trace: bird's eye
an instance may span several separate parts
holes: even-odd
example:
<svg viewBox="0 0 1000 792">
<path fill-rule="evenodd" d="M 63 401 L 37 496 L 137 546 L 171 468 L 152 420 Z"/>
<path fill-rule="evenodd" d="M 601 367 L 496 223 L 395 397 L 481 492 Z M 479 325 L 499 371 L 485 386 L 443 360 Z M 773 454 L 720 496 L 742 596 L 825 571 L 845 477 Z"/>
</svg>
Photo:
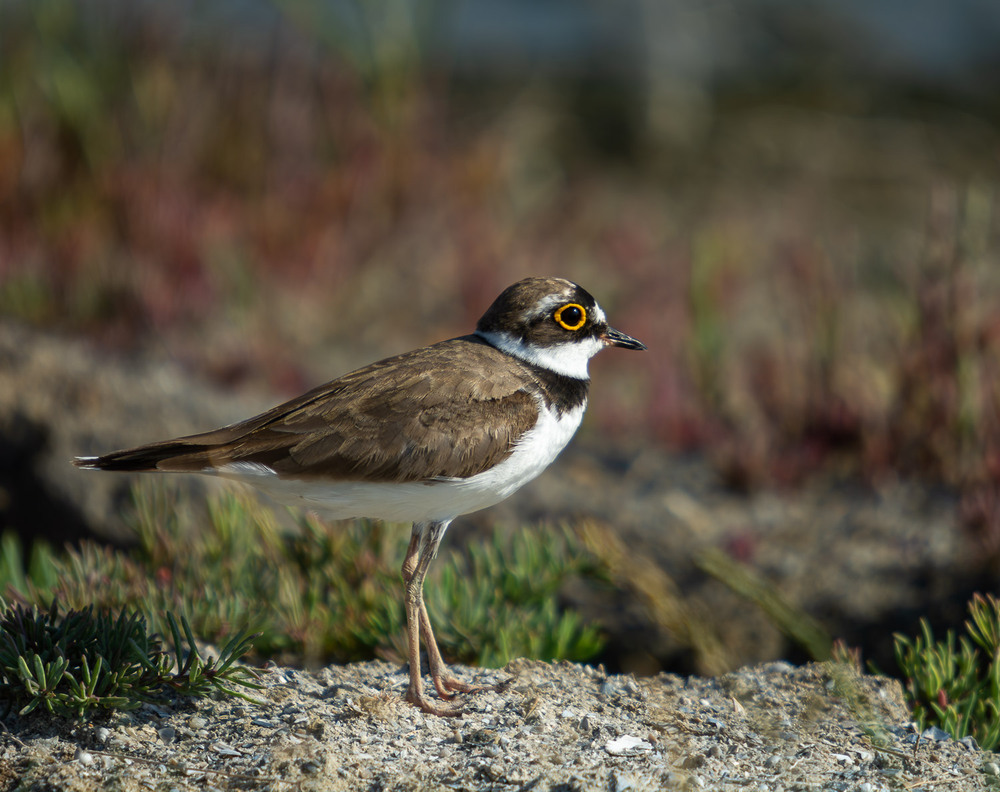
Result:
<svg viewBox="0 0 1000 792">
<path fill-rule="evenodd" d="M 575 331 L 579 330 L 584 326 L 587 316 L 586 311 L 581 305 L 574 303 L 568 303 L 559 308 L 554 314 L 554 318 L 557 323 L 566 330 Z"/>
</svg>

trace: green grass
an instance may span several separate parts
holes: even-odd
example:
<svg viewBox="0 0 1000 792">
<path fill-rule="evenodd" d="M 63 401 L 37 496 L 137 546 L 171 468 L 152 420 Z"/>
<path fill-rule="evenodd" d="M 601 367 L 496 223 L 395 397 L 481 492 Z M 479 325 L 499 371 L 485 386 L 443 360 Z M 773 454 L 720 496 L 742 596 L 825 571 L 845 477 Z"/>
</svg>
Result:
<svg viewBox="0 0 1000 792">
<path fill-rule="evenodd" d="M 240 630 L 256 633 L 253 655 L 308 665 L 383 657 L 405 658 L 403 592 L 400 571 L 410 527 L 361 520 L 331 525 L 297 514 L 294 530 L 279 530 L 274 513 L 251 498 L 228 493 L 209 500 L 205 518 L 178 507 L 176 490 L 146 482 L 135 493 L 134 523 L 139 546 L 128 553 L 89 543 L 59 554 L 37 545 L 25 576 L 21 550 L 11 536 L 3 539 L 0 583 L 33 604 L 55 599 L 73 608 L 115 612 L 127 608 L 141 614 L 155 632 L 170 633 L 169 614 L 179 614 L 200 640 L 218 643 Z M 487 542 L 451 552 L 433 564 L 424 592 L 446 658 L 496 667 L 519 655 L 548 660 L 588 660 L 604 646 L 600 630 L 559 604 L 559 591 L 571 578 L 600 577 L 599 564 L 579 547 L 568 530 L 520 528 L 507 535 L 497 530 Z"/>
<path fill-rule="evenodd" d="M 24 716 L 39 708 L 54 714 L 82 716 L 92 710 L 133 709 L 142 703 L 172 694 L 200 697 L 216 692 L 250 699 L 237 688 L 258 688 L 253 670 L 235 663 L 252 647 L 252 637 L 241 633 L 229 640 L 216 658 L 202 659 L 189 624 L 182 619 L 180 626 L 171 613 L 165 615 L 173 641 L 173 653 L 163 650 L 161 637 L 149 633 L 144 616 L 126 609 L 115 615 L 90 607 L 80 610 L 63 611 L 55 600 L 45 609 L 19 603 L 7 604 L 0 598 L 0 699 Z"/>
<path fill-rule="evenodd" d="M 582 551 L 576 538 L 567 530 L 519 528 L 508 537 L 496 532 L 488 543 L 470 545 L 465 552 L 452 551 L 436 577 L 424 592 L 437 636 L 457 659 L 496 668 L 519 656 L 546 660 L 587 660 L 597 655 L 604 646 L 599 628 L 585 623 L 577 612 L 559 606 L 559 589 L 571 578 L 588 578 L 593 582 L 603 582 L 605 575 L 597 559 Z"/>
<path fill-rule="evenodd" d="M 922 729 L 934 724 L 958 739 L 971 735 L 985 750 L 996 750 L 1000 743 L 1000 601 L 992 595 L 977 595 L 968 604 L 969 618 L 965 624 L 965 634 L 957 636 L 950 629 L 943 640 L 935 639 L 930 624 L 921 619 L 921 634 L 911 637 L 899 634 L 894 637 L 897 661 L 904 678 L 905 690 L 913 711 L 913 716 Z"/>
</svg>

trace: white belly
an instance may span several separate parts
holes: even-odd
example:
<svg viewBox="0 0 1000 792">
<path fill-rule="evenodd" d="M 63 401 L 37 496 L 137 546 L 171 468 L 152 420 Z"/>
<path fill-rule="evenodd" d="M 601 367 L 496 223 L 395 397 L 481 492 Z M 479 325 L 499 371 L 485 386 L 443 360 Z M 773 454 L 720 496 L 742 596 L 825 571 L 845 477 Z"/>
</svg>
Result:
<svg viewBox="0 0 1000 792">
<path fill-rule="evenodd" d="M 557 456 L 568 443 L 581 423 L 586 403 L 576 409 L 562 414 L 542 408 L 535 426 L 525 434 L 508 457 L 493 468 L 468 478 L 452 478 L 412 483 L 329 482 L 314 480 L 279 478 L 268 466 L 237 464 L 216 471 L 219 475 L 249 483 L 282 502 L 314 509 L 333 519 L 363 517 L 399 522 L 446 521 L 496 504 L 539 475 Z"/>
</svg>

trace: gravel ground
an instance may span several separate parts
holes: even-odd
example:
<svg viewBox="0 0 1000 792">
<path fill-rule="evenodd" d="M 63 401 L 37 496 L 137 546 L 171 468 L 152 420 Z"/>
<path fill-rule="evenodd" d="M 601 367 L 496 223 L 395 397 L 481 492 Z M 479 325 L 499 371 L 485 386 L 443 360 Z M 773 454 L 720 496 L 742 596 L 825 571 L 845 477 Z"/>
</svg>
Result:
<svg viewBox="0 0 1000 792">
<path fill-rule="evenodd" d="M 42 716 L 10 717 L 0 739 L 0 790 L 276 790 L 613 790 L 695 789 L 873 792 L 877 790 L 980 790 L 1000 788 L 1000 758 L 969 741 L 957 742 L 934 730 L 918 737 L 903 704 L 898 683 L 890 679 L 855 675 L 843 667 L 770 663 L 711 678 L 660 675 L 648 678 L 608 675 L 598 667 L 519 660 L 500 670 L 456 668 L 462 678 L 502 687 L 468 696 L 462 718 L 439 718 L 423 714 L 400 700 L 406 685 L 405 669 L 381 662 L 329 667 L 313 672 L 274 667 L 264 672 L 256 704 L 237 699 L 168 702 L 81 723 Z"/>
</svg>

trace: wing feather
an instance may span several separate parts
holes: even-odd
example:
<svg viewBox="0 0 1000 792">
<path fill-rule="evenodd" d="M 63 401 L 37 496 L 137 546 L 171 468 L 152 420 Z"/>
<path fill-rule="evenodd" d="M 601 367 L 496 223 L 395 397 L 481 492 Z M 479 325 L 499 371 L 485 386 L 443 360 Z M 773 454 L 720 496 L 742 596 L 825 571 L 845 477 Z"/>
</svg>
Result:
<svg viewBox="0 0 1000 792">
<path fill-rule="evenodd" d="M 538 411 L 530 376 L 506 355 L 473 336 L 466 336 L 375 363 L 324 385 L 249 420 L 206 433 L 110 454 L 92 461 L 91 466 L 108 469 L 199 471 L 241 462 L 265 465 L 287 478 L 326 478 L 388 482 L 410 482 L 444 478 L 467 478 L 485 470 L 506 458 L 522 435 L 537 423 Z M 489 371 L 488 377 L 469 376 L 470 371 Z"/>
</svg>

